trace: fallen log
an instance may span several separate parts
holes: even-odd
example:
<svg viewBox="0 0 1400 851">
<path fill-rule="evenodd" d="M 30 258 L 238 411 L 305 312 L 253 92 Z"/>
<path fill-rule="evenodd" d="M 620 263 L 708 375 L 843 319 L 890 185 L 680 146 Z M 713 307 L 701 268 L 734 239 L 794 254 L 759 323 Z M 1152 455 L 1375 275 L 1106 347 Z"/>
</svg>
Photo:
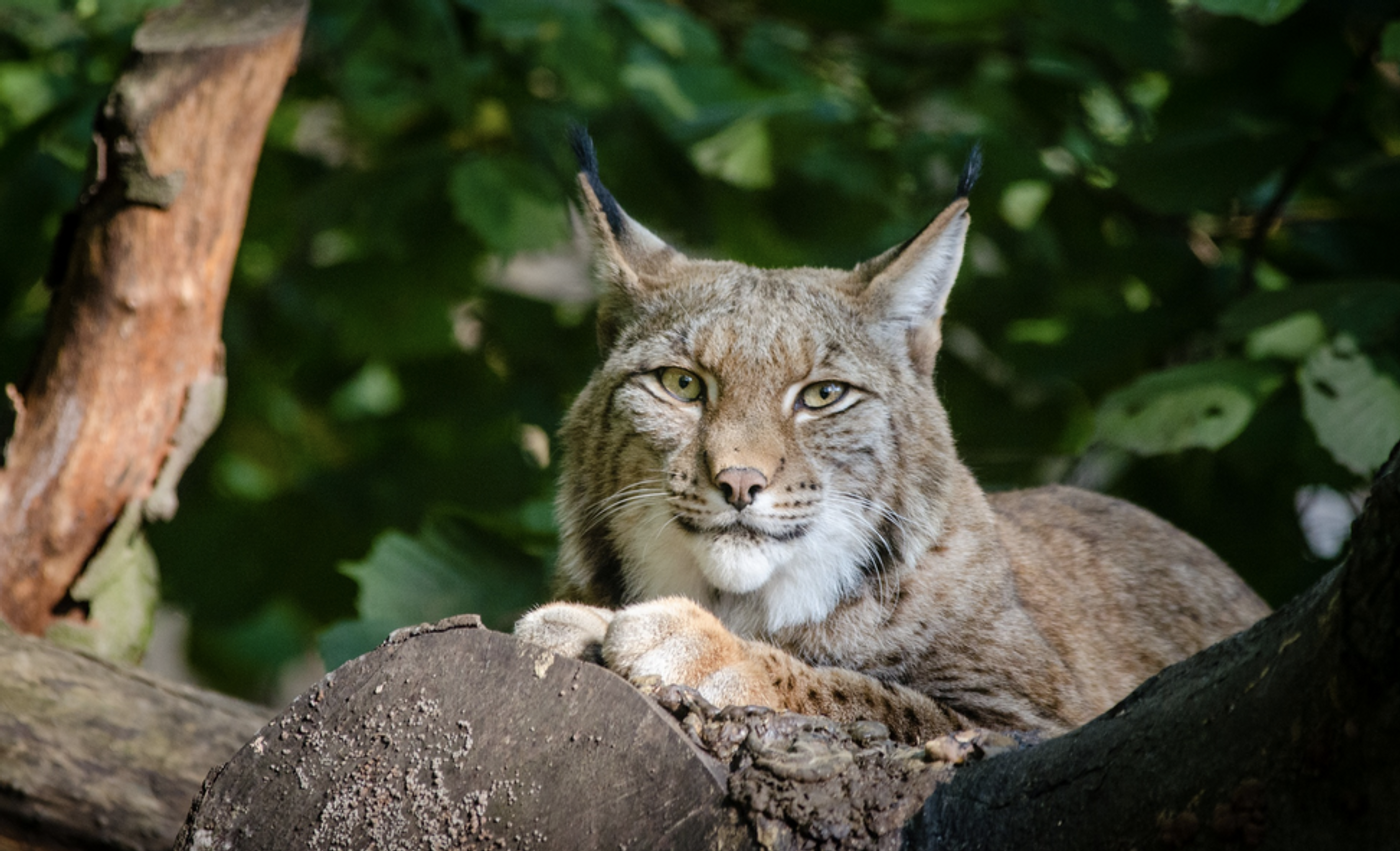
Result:
<svg viewBox="0 0 1400 851">
<path fill-rule="evenodd" d="M 209 767 L 228 759 L 274 712 L 208 691 L 165 681 L 137 670 L 58 647 L 37 638 L 17 635 L 0 625 L 0 849 L 162 851 L 169 849 Z"/>
</svg>

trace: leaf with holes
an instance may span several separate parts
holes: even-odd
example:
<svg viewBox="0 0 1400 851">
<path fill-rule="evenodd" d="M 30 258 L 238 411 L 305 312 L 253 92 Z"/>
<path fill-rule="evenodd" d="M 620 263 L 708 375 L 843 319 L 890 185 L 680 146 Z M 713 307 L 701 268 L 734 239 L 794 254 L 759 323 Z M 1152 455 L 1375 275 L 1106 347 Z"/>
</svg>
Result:
<svg viewBox="0 0 1400 851">
<path fill-rule="evenodd" d="M 1145 455 L 1163 454 L 1196 447 L 1217 449 L 1233 440 L 1246 426 L 1258 406 L 1283 383 L 1283 376 L 1270 365 L 1233 360 L 1222 360 L 1172 368 L 1145 376 L 1129 386 L 1107 396 L 1097 413 L 1097 436 L 1100 440 Z"/>
<path fill-rule="evenodd" d="M 1391 371 L 1378 367 L 1348 335 L 1339 335 L 1333 343 L 1314 352 L 1298 370 L 1304 415 L 1312 426 L 1320 443 L 1338 463 L 1355 473 L 1368 477 L 1380 466 L 1400 438 L 1400 382 Z"/>
</svg>

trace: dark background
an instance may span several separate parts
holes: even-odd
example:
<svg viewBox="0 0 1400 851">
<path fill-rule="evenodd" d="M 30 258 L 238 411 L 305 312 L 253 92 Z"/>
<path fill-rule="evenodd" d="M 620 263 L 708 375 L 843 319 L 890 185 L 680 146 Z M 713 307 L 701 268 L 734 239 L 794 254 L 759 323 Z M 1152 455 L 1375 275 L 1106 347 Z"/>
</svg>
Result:
<svg viewBox="0 0 1400 851">
<path fill-rule="evenodd" d="M 1131 498 L 1204 539 L 1277 605 L 1334 564 L 1339 541 L 1306 541 L 1298 513 L 1344 525 L 1350 504 L 1400 433 L 1400 67 L 1396 3 L 1365 0 L 932 0 L 666 3 L 653 0 L 314 0 L 302 60 L 269 130 L 225 320 L 230 392 L 226 417 L 181 484 L 179 516 L 149 531 L 161 564 L 163 599 L 188 617 L 190 660 L 211 685 L 270 700 L 282 669 L 317 648 L 331 666 L 375 644 L 389 628 L 470 609 L 500 627 L 547 593 L 554 457 L 547 440 L 596 358 L 587 289 L 575 266 L 537 254 L 568 247 L 573 165 L 563 138 L 571 119 L 589 125 L 606 182 L 633 216 L 691 252 L 763 265 L 851 265 L 908 237 L 949 201 L 964 157 L 980 141 L 987 165 L 972 197 L 973 238 L 951 305 L 937 377 L 965 459 L 990 490 L 1064 480 Z M 147 1 L 27 0 L 0 8 L 0 381 L 22 384 L 50 296 L 42 280 L 59 217 L 80 194 L 94 110 L 117 72 Z M 1256 240 L 1260 212 L 1273 210 L 1276 225 Z"/>
</svg>

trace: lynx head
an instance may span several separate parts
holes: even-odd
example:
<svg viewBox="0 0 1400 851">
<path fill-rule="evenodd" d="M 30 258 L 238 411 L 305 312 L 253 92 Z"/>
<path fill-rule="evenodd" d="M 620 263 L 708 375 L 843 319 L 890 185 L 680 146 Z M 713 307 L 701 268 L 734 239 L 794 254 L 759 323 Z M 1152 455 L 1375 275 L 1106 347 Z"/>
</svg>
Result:
<svg viewBox="0 0 1400 851">
<path fill-rule="evenodd" d="M 599 336 L 604 360 L 572 408 L 563 430 L 566 459 L 559 500 L 562 541 L 560 568 L 565 595 L 613 606 L 668 594 L 684 594 L 709 607 L 740 634 L 757 634 L 821 619 L 845 597 L 905 569 L 936 541 L 942 523 L 948 479 L 957 465 L 945 412 L 934 393 L 931 379 L 944 307 L 962 257 L 968 222 L 966 193 L 977 173 L 975 152 L 956 200 L 911 240 L 851 269 L 757 269 L 740 263 L 687 258 L 628 216 L 601 183 L 591 141 L 581 130 L 574 133 L 584 220 L 600 285 Z"/>
</svg>

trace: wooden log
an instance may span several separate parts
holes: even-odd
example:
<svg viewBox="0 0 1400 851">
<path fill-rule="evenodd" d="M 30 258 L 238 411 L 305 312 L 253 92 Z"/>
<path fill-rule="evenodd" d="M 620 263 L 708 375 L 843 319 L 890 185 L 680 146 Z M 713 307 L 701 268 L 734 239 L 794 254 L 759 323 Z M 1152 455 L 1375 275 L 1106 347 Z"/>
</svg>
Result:
<svg viewBox="0 0 1400 851">
<path fill-rule="evenodd" d="M 107 849 L 164 851 L 170 847 L 208 769 L 228 759 L 267 720 L 272 711 L 61 648 L 36 638 L 17 635 L 0 626 L 0 849 Z"/>
<path fill-rule="evenodd" d="M 175 511 L 174 483 L 221 414 L 223 379 L 221 321 L 230 275 L 245 220 L 250 189 L 268 120 L 297 58 L 307 8 L 306 0 L 189 0 L 180 6 L 153 13 L 135 35 L 132 58 L 99 113 L 95 129 L 95 178 L 58 240 L 50 283 L 56 288 L 44 344 L 24 392 L 6 388 L 17 416 L 0 475 L 0 617 L 22 632 L 42 635 L 89 559 L 124 511 L 131 518 L 118 543 L 128 545 L 141 516 L 169 518 Z"/>
<path fill-rule="evenodd" d="M 667 714 L 623 680 L 596 666 L 565 658 L 480 627 L 477 616 L 463 616 L 433 626 L 401 630 L 378 649 L 340 667 L 274 719 L 204 785 L 175 846 L 180 849 L 519 848 L 727 848 L 748 846 L 747 833 L 723 804 L 725 769 L 694 746 Z"/>
</svg>

